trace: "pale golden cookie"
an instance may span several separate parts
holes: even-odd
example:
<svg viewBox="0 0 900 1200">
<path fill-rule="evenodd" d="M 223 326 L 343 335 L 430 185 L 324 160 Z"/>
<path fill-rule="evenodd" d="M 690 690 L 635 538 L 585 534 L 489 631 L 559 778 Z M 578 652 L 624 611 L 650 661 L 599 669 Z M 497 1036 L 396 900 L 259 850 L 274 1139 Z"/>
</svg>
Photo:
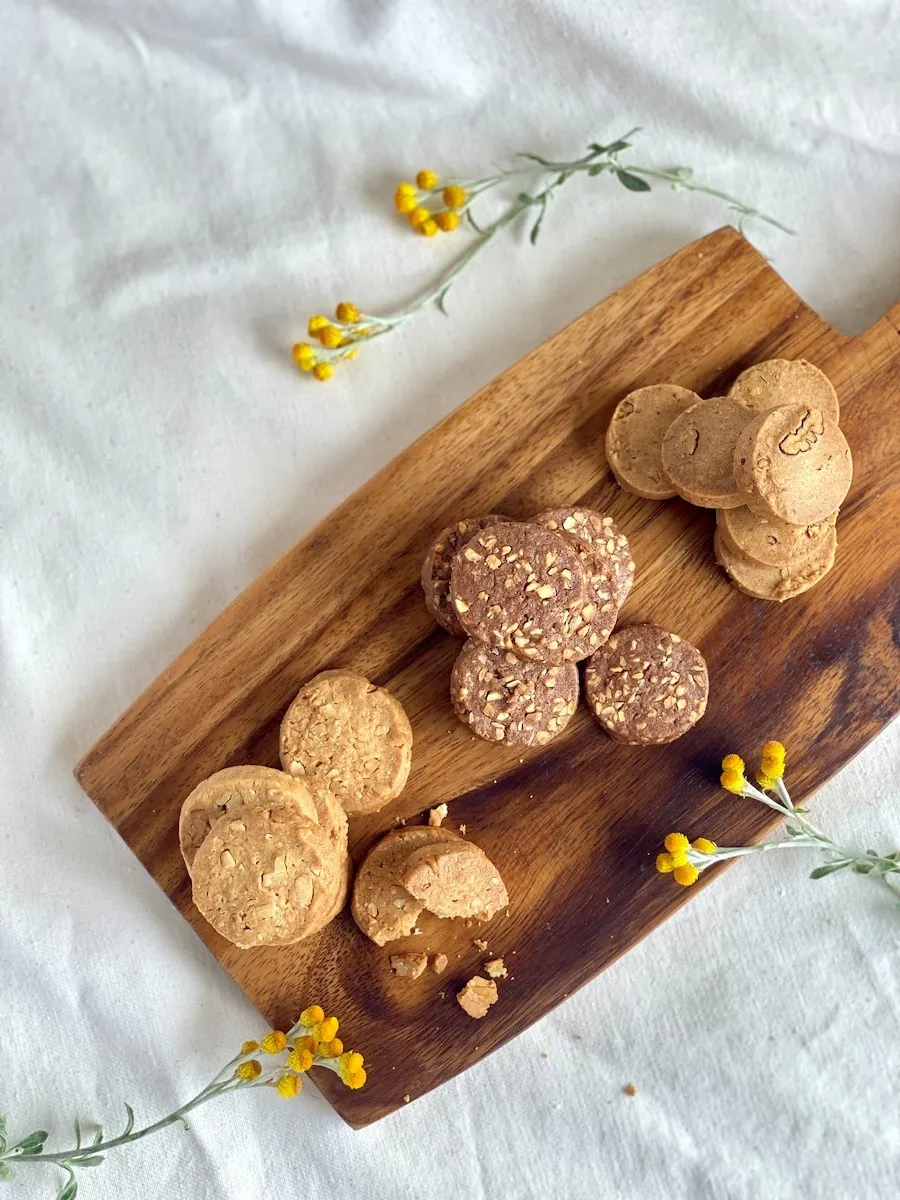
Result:
<svg viewBox="0 0 900 1200">
<path fill-rule="evenodd" d="M 674 419 L 683 411 L 701 399 L 694 391 L 672 384 L 659 384 L 637 389 L 618 402 L 607 430 L 605 444 L 608 463 L 619 485 L 629 492 L 648 499 L 668 499 L 677 494 L 663 470 L 661 451 L 664 435 Z"/>
<path fill-rule="evenodd" d="M 315 807 L 317 823 L 322 827 L 335 847 L 342 853 L 346 853 L 348 845 L 348 822 L 347 815 L 339 801 L 334 797 L 328 789 L 326 781 L 307 777 L 294 780 L 308 789 Z"/>
<path fill-rule="evenodd" d="M 399 883 L 430 912 L 441 918 L 472 918 L 488 920 L 509 903 L 509 897 L 499 871 L 479 847 L 465 841 L 447 846 L 423 846 L 411 852 L 398 876 Z"/>
<path fill-rule="evenodd" d="M 728 392 L 731 397 L 758 414 L 782 406 L 800 404 L 820 409 L 835 422 L 839 421 L 839 402 L 833 385 L 821 370 L 805 360 L 774 359 L 753 365 L 739 375 Z"/>
<path fill-rule="evenodd" d="M 849 446 L 839 427 L 819 409 L 794 405 L 774 409 L 761 415 L 745 427 L 738 438 L 734 453 L 733 466 L 735 481 L 747 504 L 756 515 L 774 516 L 792 525 L 810 525 L 827 519 L 843 502 L 852 481 L 852 460 Z"/>
<path fill-rule="evenodd" d="M 263 805 L 290 807 L 311 821 L 318 822 L 317 805 L 305 784 L 282 771 L 260 766 L 237 766 L 221 770 L 199 783 L 191 792 L 182 805 L 179 822 L 179 837 L 181 852 L 189 872 L 195 855 L 215 822 L 226 813 L 234 815 L 244 808 Z"/>
<path fill-rule="evenodd" d="M 334 670 L 320 673 L 303 687 L 283 718 L 280 734 L 280 755 L 283 768 L 293 776 L 321 781 L 349 815 L 377 811 L 399 795 L 406 783 L 411 763 L 412 731 L 403 707 L 390 693 L 361 676 L 348 671 Z"/>
<path fill-rule="evenodd" d="M 352 915 L 360 930 L 379 946 L 410 934 L 424 906 L 396 881 L 411 852 L 423 846 L 436 847 L 462 840 L 454 831 L 430 826 L 408 826 L 391 831 L 372 847 L 356 873 L 352 897 Z"/>
<path fill-rule="evenodd" d="M 661 454 L 663 468 L 673 487 L 682 498 L 697 506 L 725 509 L 743 505 L 744 501 L 734 479 L 733 464 L 734 450 L 739 434 L 755 416 L 750 410 L 732 398 L 714 397 L 693 405 L 675 418 L 663 438 Z"/>
<path fill-rule="evenodd" d="M 761 565 L 781 567 L 803 562 L 821 551 L 830 542 L 838 513 L 832 513 L 825 521 L 803 526 L 792 525 L 773 517 L 758 517 L 746 507 L 717 512 L 717 529 L 720 540 L 733 552 Z"/>
<path fill-rule="evenodd" d="M 344 866 L 322 829 L 290 808 L 245 808 L 238 815 L 226 814 L 217 820 L 193 859 L 193 897 L 198 910 L 222 936 L 239 947 L 291 944 L 320 929 L 332 915 Z"/>
<path fill-rule="evenodd" d="M 787 566 L 770 566 L 752 562 L 742 555 L 734 552 L 724 541 L 717 530 L 714 542 L 715 559 L 725 570 L 734 586 L 746 594 L 764 600 L 782 602 L 801 594 L 819 582 L 834 566 L 837 544 L 836 532 L 833 526 L 827 526 L 830 534 L 816 552 L 803 561 Z"/>
</svg>

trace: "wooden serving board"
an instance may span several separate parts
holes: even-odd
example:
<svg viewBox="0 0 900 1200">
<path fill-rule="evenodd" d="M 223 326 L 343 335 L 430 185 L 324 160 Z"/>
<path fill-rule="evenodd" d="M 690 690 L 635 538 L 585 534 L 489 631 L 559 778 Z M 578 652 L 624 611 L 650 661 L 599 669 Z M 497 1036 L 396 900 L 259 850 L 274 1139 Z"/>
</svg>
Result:
<svg viewBox="0 0 900 1200">
<path fill-rule="evenodd" d="M 349 1042 L 363 1051 L 370 1069 L 367 1087 L 351 1093 L 328 1071 L 315 1080 L 350 1125 L 363 1127 L 454 1076 L 520 1032 L 609 965 L 693 894 L 654 872 L 654 856 L 672 828 L 733 845 L 759 838 L 773 824 L 767 809 L 732 798 L 718 788 L 719 759 L 732 750 L 752 760 L 763 740 L 775 735 L 788 745 L 791 794 L 804 799 L 869 742 L 900 709 L 900 557 L 896 530 L 900 527 L 900 306 L 857 339 L 841 335 L 808 309 L 738 233 L 724 228 L 677 253 L 599 304 L 500 376 L 393 461 L 237 598 L 106 733 L 76 768 L 80 783 L 268 1021 L 283 1028 L 311 1001 L 339 1014 Z M 392 808 L 350 824 L 356 860 L 379 832 L 442 801 L 501 869 L 512 899 L 509 911 L 484 927 L 422 919 L 420 934 L 381 950 L 359 934 L 346 912 L 312 941 L 284 949 L 237 950 L 215 934 L 194 909 L 176 838 L 179 803 L 196 782 L 224 766 L 247 763 L 277 765 L 277 732 L 282 713 L 304 680 L 333 665 L 354 668 L 393 689 L 409 713 L 415 736 L 412 776 Z M 680 633 L 703 649 L 712 681 L 708 715 L 690 734 L 669 746 L 633 750 L 610 742 L 583 707 L 550 748 L 524 751 L 478 741 L 452 716 L 447 680 L 458 645 L 431 623 L 417 583 L 424 548 L 435 531 L 459 516 L 499 510 L 521 519 L 541 509 L 576 502 L 609 511 L 631 540 L 638 576 L 621 621 L 651 620 Z M 818 587 L 783 606 L 757 601 L 734 590 L 712 560 L 713 513 L 678 502 L 651 503 L 617 489 L 604 460 L 603 435 L 614 404 L 629 390 L 654 382 L 677 382 L 708 396 L 723 392 L 744 366 L 774 356 L 809 358 L 834 380 L 856 469 L 852 488 L 840 516 L 838 565 Z M 511 972 L 486 1020 L 474 1022 L 455 1004 L 454 994 L 487 957 L 472 942 L 482 936 Z M 447 952 L 449 969 L 414 981 L 392 978 L 387 955 L 405 948 Z"/>
</svg>

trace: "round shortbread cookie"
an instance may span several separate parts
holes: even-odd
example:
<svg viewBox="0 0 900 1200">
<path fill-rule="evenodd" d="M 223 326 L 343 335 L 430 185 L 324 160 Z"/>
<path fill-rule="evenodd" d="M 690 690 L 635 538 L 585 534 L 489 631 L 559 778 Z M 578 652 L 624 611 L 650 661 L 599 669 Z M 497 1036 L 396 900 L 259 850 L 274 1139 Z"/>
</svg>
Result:
<svg viewBox="0 0 900 1200">
<path fill-rule="evenodd" d="M 843 502 L 852 481 L 852 461 L 850 449 L 840 428 L 819 409 L 794 404 L 765 412 L 747 425 L 738 437 L 732 461 L 735 481 L 747 504 L 756 515 L 773 516 L 792 525 L 810 525 L 826 520 Z"/>
<path fill-rule="evenodd" d="M 705 712 L 708 698 L 708 674 L 706 664 L 699 650 L 678 636 L 654 625 L 642 624 L 622 628 L 588 661 L 585 677 L 585 694 L 592 713 L 611 737 L 630 746 L 669 743 L 690 730 Z"/>
<path fill-rule="evenodd" d="M 343 853 L 347 853 L 348 839 L 348 820 L 347 815 L 339 801 L 334 797 L 328 789 L 326 781 L 306 777 L 295 781 L 307 787 L 314 804 L 318 823 L 323 829 L 336 849 Z"/>
<path fill-rule="evenodd" d="M 532 521 L 551 531 L 589 546 L 595 563 L 591 583 L 599 576 L 609 581 L 612 591 L 612 598 L 619 608 L 623 605 L 634 582 L 635 566 L 628 540 L 610 516 L 589 509 L 574 506 L 552 509 L 541 513 Z"/>
<path fill-rule="evenodd" d="M 333 670 L 318 674 L 302 688 L 283 718 L 280 733 L 280 758 L 285 771 L 296 777 L 319 780 L 349 815 L 379 810 L 402 792 L 411 766 L 412 731 L 403 707 L 388 691 L 349 671 Z"/>
<path fill-rule="evenodd" d="M 750 410 L 732 398 L 716 396 L 693 405 L 675 418 L 663 438 L 661 454 L 663 469 L 677 492 L 682 498 L 697 506 L 724 509 L 742 506 L 744 501 L 734 479 L 733 464 L 734 450 L 739 434 L 755 416 Z"/>
<path fill-rule="evenodd" d="M 607 460 L 619 485 L 629 492 L 648 499 L 666 499 L 677 495 L 663 469 L 661 454 L 662 441 L 668 428 L 678 415 L 701 399 L 694 391 L 672 384 L 657 384 L 635 390 L 622 399 L 615 408 L 606 435 L 605 444 Z"/>
<path fill-rule="evenodd" d="M 767 518 L 755 516 L 747 507 L 734 508 L 717 512 L 717 531 L 721 540 L 731 551 L 759 564 L 778 567 L 787 567 L 803 562 L 819 553 L 831 539 L 838 513 L 832 513 L 825 521 L 803 526 L 792 525 L 773 517 Z"/>
<path fill-rule="evenodd" d="M 487 516 L 463 519 L 441 530 L 429 548 L 422 567 L 421 580 L 426 606 L 437 622 L 455 636 L 466 637 L 464 633 L 450 599 L 450 578 L 452 563 L 457 552 L 478 532 L 488 526 L 504 522 L 508 519 L 496 513 Z"/>
<path fill-rule="evenodd" d="M 193 860 L 193 896 L 197 909 L 224 938 L 242 948 L 291 944 L 320 929 L 332 915 L 345 866 L 321 828 L 292 809 L 260 807 L 222 816 L 215 822 Z"/>
<path fill-rule="evenodd" d="M 179 821 L 179 839 L 181 852 L 189 873 L 195 856 L 214 823 L 225 813 L 235 815 L 244 808 L 265 805 L 273 807 L 283 806 L 295 809 L 299 814 L 314 822 L 319 822 L 318 807 L 310 791 L 303 782 L 282 771 L 262 766 L 237 766 L 220 770 L 198 784 L 187 797 L 182 806 Z"/>
<path fill-rule="evenodd" d="M 424 906 L 396 881 L 411 852 L 425 845 L 437 847 L 463 840 L 455 831 L 432 826 L 408 826 L 391 831 L 372 847 L 359 867 L 354 880 L 351 906 L 353 918 L 361 931 L 379 946 L 411 934 Z"/>
<path fill-rule="evenodd" d="M 817 367 L 803 359 L 794 360 L 774 359 L 753 365 L 742 372 L 731 386 L 728 395 L 758 414 L 779 407 L 798 404 L 820 409 L 837 424 L 840 414 L 838 397 L 828 377 Z"/>
<path fill-rule="evenodd" d="M 595 607 L 586 599 L 584 572 L 572 542 L 531 524 L 504 523 L 481 530 L 456 556 L 451 575 L 451 597 L 462 627 L 473 639 L 509 650 L 523 659 L 552 663 L 574 660 L 580 655 L 570 639 L 590 621 Z"/>
<path fill-rule="evenodd" d="M 837 546 L 837 535 L 833 526 L 827 525 L 828 534 L 813 554 L 803 560 L 787 566 L 764 565 L 751 561 L 728 545 L 717 530 L 714 540 L 714 550 L 716 559 L 726 572 L 733 585 L 745 594 L 767 601 L 783 602 L 803 593 L 822 580 L 834 565 Z"/>
<path fill-rule="evenodd" d="M 397 881 L 429 911 L 440 918 L 473 918 L 487 921 L 510 902 L 507 891 L 497 868 L 480 848 L 472 843 L 463 841 L 454 845 L 421 846 L 410 853 Z"/>
<path fill-rule="evenodd" d="M 516 746 L 545 745 L 564 729 L 576 710 L 579 688 L 578 670 L 572 663 L 549 665 L 524 661 L 508 651 L 469 640 L 464 645 L 453 667 L 450 686 L 451 699 L 458 717 L 473 733 L 484 739 Z"/>
</svg>

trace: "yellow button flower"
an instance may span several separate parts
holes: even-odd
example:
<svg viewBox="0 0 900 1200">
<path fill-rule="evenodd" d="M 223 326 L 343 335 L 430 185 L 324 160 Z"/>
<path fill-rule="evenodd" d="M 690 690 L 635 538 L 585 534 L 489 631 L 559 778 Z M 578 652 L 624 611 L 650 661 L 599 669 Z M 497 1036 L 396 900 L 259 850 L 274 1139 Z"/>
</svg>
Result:
<svg viewBox="0 0 900 1200">
<path fill-rule="evenodd" d="M 336 348 L 340 343 L 343 336 L 338 328 L 330 324 L 317 331 L 317 336 L 322 345 L 330 349 Z"/>
<path fill-rule="evenodd" d="M 434 171 L 428 170 L 421 170 L 416 177 L 416 182 L 419 188 L 426 190 L 430 190 L 436 187 L 439 181 L 439 177 Z"/>
<path fill-rule="evenodd" d="M 327 317 L 320 314 L 311 316 L 308 323 L 308 332 L 310 336 L 316 336 L 319 330 L 325 327 L 330 323 Z"/>
<path fill-rule="evenodd" d="M 675 882 L 682 886 L 688 887 L 694 884 L 698 878 L 700 873 L 697 867 L 689 864 L 677 867 L 674 871 L 673 875 Z"/>
<path fill-rule="evenodd" d="M 292 357 L 302 371 L 311 371 L 315 361 L 315 348 L 308 343 L 295 343 L 292 348 Z"/>
<path fill-rule="evenodd" d="M 307 1047 L 295 1047 L 288 1056 L 287 1061 L 289 1067 L 294 1071 L 300 1073 L 307 1071 L 313 1064 L 313 1054 Z"/>
<path fill-rule="evenodd" d="M 394 195 L 394 204 L 398 212 L 403 213 L 409 212 L 416 204 L 416 189 L 413 184 L 404 181 L 399 184 Z"/>
<path fill-rule="evenodd" d="M 745 777 L 741 771 L 731 769 L 727 769 L 722 772 L 720 779 L 721 786 L 726 790 L 738 795 L 742 795 L 746 782 Z"/>
<path fill-rule="evenodd" d="M 343 1052 L 343 1044 L 340 1038 L 336 1037 L 327 1041 L 321 1041 L 318 1043 L 317 1052 L 320 1057 L 329 1059 L 332 1058 L 338 1058 Z"/>
<path fill-rule="evenodd" d="M 445 232 L 449 232 L 455 230 L 459 224 L 459 217 L 458 213 L 448 210 L 441 210 L 435 215 L 435 220 L 441 230 Z"/>
<path fill-rule="evenodd" d="M 323 382 L 331 379 L 334 373 L 333 367 L 329 363 L 321 362 L 316 364 L 313 369 L 313 373 L 316 379 Z"/>
<path fill-rule="evenodd" d="M 304 1026 L 310 1029 L 319 1025 L 325 1018 L 324 1010 L 318 1005 L 312 1005 L 303 1010 L 300 1016 L 300 1023 Z"/>
<path fill-rule="evenodd" d="M 671 853 L 688 850 L 689 845 L 689 840 L 684 834 L 673 832 L 666 836 L 664 841 L 665 849 Z"/>
<path fill-rule="evenodd" d="M 664 852 L 657 855 L 655 863 L 657 871 L 661 873 L 671 873 L 674 869 L 674 865 L 671 854 Z"/>
<path fill-rule="evenodd" d="M 338 1031 L 339 1025 L 338 1017 L 331 1016 L 326 1018 L 320 1023 L 319 1036 L 320 1040 L 329 1041 L 335 1037 Z"/>
<path fill-rule="evenodd" d="M 670 852 L 670 857 L 673 869 L 675 869 L 687 865 L 689 860 L 687 850 L 678 850 L 680 851 Z"/>
<path fill-rule="evenodd" d="M 770 757 L 774 759 L 779 759 L 783 762 L 786 756 L 786 749 L 782 743 L 775 741 L 767 741 L 763 747 L 762 752 L 765 757 Z"/>
<path fill-rule="evenodd" d="M 336 315 L 337 319 L 345 323 L 356 323 L 360 318 L 360 314 L 358 308 L 353 304 L 349 302 L 340 302 L 336 308 Z"/>
<path fill-rule="evenodd" d="M 365 1085 L 367 1078 L 367 1074 L 366 1070 L 361 1068 L 360 1070 L 347 1077 L 344 1082 L 352 1090 L 357 1090 L 361 1088 Z"/>
<path fill-rule="evenodd" d="M 234 1074 L 239 1078 L 245 1081 L 251 1081 L 259 1077 L 262 1072 L 261 1064 L 256 1060 L 248 1060 L 237 1067 Z"/>
<path fill-rule="evenodd" d="M 743 773 L 745 769 L 745 764 L 743 759 L 737 754 L 730 754 L 724 757 L 721 765 L 723 771 L 732 770 Z"/>
<path fill-rule="evenodd" d="M 758 786 L 764 791 L 773 790 L 776 785 L 776 779 L 769 775 L 763 767 L 755 774 L 755 780 Z"/>
<path fill-rule="evenodd" d="M 455 208 L 460 208 L 465 204 L 467 197 L 465 189 L 458 185 L 450 185 L 443 190 L 442 197 L 443 201 L 448 207 Z"/>
<path fill-rule="evenodd" d="M 342 1053 L 338 1060 L 338 1073 L 345 1085 L 353 1089 L 362 1087 L 366 1079 L 366 1073 L 363 1066 L 364 1062 L 362 1054 L 354 1051 Z"/>
<path fill-rule="evenodd" d="M 264 1053 L 272 1055 L 279 1054 L 286 1048 L 287 1042 L 286 1035 L 280 1031 L 276 1030 L 268 1033 L 262 1038 L 261 1044 L 261 1048 Z"/>
<path fill-rule="evenodd" d="M 408 212 L 408 219 L 410 223 L 414 228 L 418 228 L 425 221 L 431 219 L 431 215 L 428 209 L 424 207 L 418 206 Z"/>
<path fill-rule="evenodd" d="M 302 1089 L 302 1080 L 296 1075 L 285 1075 L 279 1078 L 275 1086 L 279 1094 L 285 1098 L 292 1098 L 298 1095 Z"/>
<path fill-rule="evenodd" d="M 717 848 L 716 844 L 710 840 L 702 837 L 695 839 L 692 843 L 692 848 L 698 852 L 709 855 L 714 854 Z"/>
<path fill-rule="evenodd" d="M 439 230 L 439 227 L 436 221 L 431 218 L 420 223 L 418 227 L 419 232 L 424 236 L 431 237 L 437 234 Z"/>
<path fill-rule="evenodd" d="M 250 1040 L 252 1041 L 246 1041 L 242 1046 L 240 1052 L 242 1056 L 253 1053 L 259 1049 L 259 1042 Z"/>
</svg>

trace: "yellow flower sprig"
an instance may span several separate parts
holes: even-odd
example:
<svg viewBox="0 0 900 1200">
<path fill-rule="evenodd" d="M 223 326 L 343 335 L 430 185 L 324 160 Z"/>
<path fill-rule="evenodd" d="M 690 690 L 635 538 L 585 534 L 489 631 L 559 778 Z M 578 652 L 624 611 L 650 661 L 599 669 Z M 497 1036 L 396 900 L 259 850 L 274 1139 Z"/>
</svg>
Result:
<svg viewBox="0 0 900 1200">
<path fill-rule="evenodd" d="M 323 382 L 332 378 L 336 366 L 356 356 L 359 343 L 390 333 L 434 303 L 446 314 L 445 298 L 459 277 L 500 232 L 528 213 L 534 215 L 529 241 L 536 244 L 550 200 L 572 177 L 611 175 L 626 189 L 634 193 L 651 191 L 651 180 L 667 183 L 673 190 L 701 192 L 722 201 L 739 216 L 739 230 L 749 218 L 759 219 L 787 233 L 794 233 L 777 220 L 723 192 L 696 180 L 689 168 L 661 170 L 630 162 L 624 165 L 619 156 L 633 145 L 630 139 L 639 132 L 637 128 L 608 144 L 591 143 L 585 155 L 572 161 L 556 161 L 532 154 L 517 155 L 528 165 L 511 167 L 477 179 L 441 178 L 433 169 L 422 169 L 413 181 L 400 181 L 394 195 L 394 207 L 417 234 L 430 238 L 459 229 L 466 224 L 475 237 L 456 262 L 409 306 L 385 317 L 367 313 L 348 301 L 337 305 L 334 320 L 318 313 L 309 319 L 308 335 L 311 340 L 298 342 L 292 348 L 292 357 L 300 370 Z M 530 190 L 520 190 L 495 220 L 483 226 L 474 217 L 472 206 L 484 194 L 526 176 L 532 181 Z"/>
<path fill-rule="evenodd" d="M 729 754 L 722 761 L 721 786 L 732 794 L 753 799 L 776 811 L 787 819 L 787 840 L 764 842 L 752 846 L 719 847 L 707 838 L 689 839 L 680 832 L 669 833 L 664 840 L 664 850 L 657 855 L 655 864 L 658 872 L 671 875 L 677 884 L 687 887 L 695 883 L 704 870 L 718 862 L 772 850 L 812 848 L 825 854 L 826 862 L 811 871 L 811 878 L 816 879 L 848 867 L 857 874 L 871 874 L 882 881 L 897 896 L 900 879 L 900 851 L 885 855 L 869 850 L 864 852 L 838 845 L 809 821 L 806 811 L 794 805 L 784 782 L 786 749 L 779 741 L 765 742 L 759 767 L 755 774 L 755 785 L 746 778 L 746 762 L 736 754 Z"/>
<path fill-rule="evenodd" d="M 363 1055 L 356 1051 L 344 1051 L 343 1042 L 337 1037 L 339 1022 L 336 1016 L 327 1016 L 320 1005 L 312 1005 L 303 1011 L 297 1023 L 288 1031 L 270 1030 L 258 1040 L 245 1041 L 239 1052 L 201 1092 L 172 1113 L 149 1125 L 135 1130 L 135 1114 L 126 1103 L 127 1122 L 123 1134 L 104 1140 L 103 1129 L 98 1127 L 90 1144 L 83 1144 L 81 1124 L 75 1121 L 76 1145 L 69 1150 L 45 1153 L 43 1149 L 49 1134 L 41 1129 L 10 1145 L 5 1119 L 0 1115 L 0 1183 L 12 1178 L 11 1164 L 43 1163 L 58 1166 L 66 1175 L 56 1200 L 74 1200 L 77 1193 L 76 1168 L 99 1165 L 107 1151 L 138 1140 L 184 1119 L 188 1113 L 214 1097 L 248 1088 L 270 1087 L 285 1099 L 295 1098 L 302 1091 L 303 1075 L 313 1067 L 324 1067 L 335 1072 L 348 1088 L 357 1089 L 364 1085 L 367 1078 Z"/>
</svg>

